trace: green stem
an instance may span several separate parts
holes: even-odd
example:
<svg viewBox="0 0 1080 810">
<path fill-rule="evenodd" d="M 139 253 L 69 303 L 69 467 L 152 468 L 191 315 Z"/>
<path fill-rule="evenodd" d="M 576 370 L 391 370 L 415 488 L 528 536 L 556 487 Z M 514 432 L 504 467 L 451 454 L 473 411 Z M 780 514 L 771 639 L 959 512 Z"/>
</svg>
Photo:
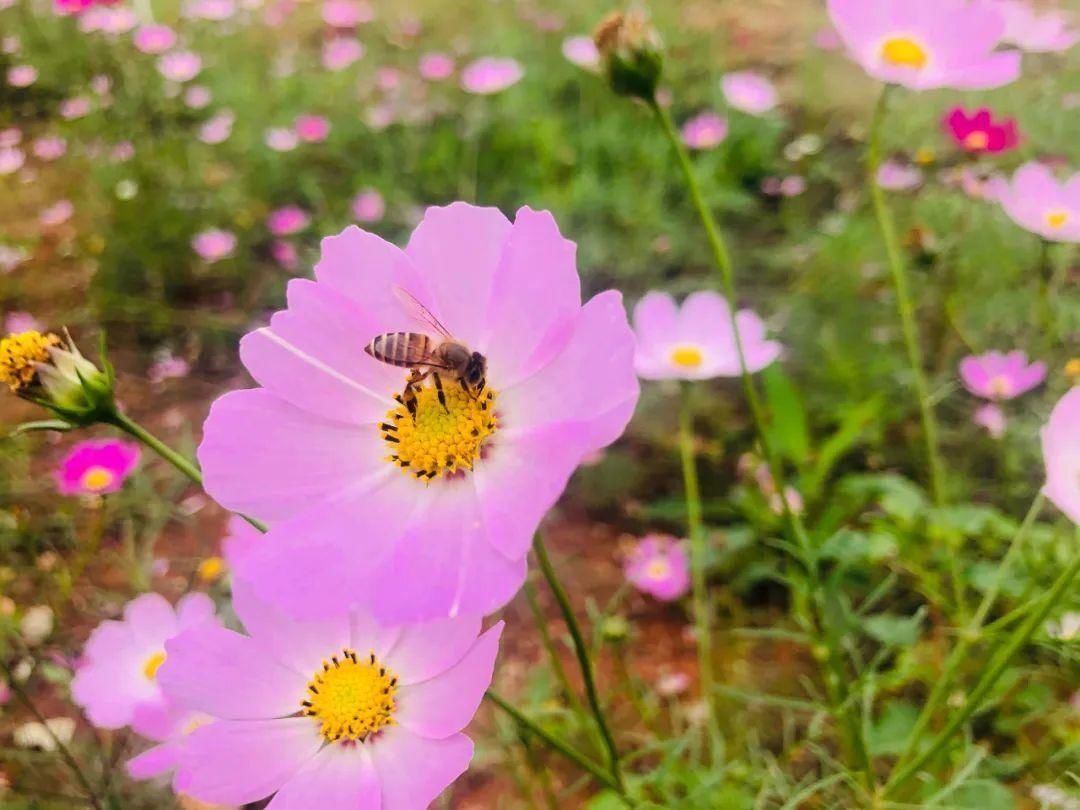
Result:
<svg viewBox="0 0 1080 810">
<path fill-rule="evenodd" d="M 549 629 L 548 622 L 541 609 L 538 600 L 535 586 L 531 580 L 526 580 L 524 588 L 527 602 L 532 614 L 544 648 L 548 655 L 554 673 L 568 705 L 575 714 L 580 716 L 584 714 L 584 708 L 581 704 L 570 682 L 564 666 L 556 648 Z"/>
<path fill-rule="evenodd" d="M 907 765 L 896 769 L 886 785 L 884 792 L 886 798 L 892 795 L 926 765 L 932 762 L 949 744 L 952 738 L 980 708 L 983 701 L 991 692 L 1016 653 L 1029 642 L 1067 591 L 1080 571 L 1080 552 L 1060 575 L 1037 609 L 1000 645 L 992 656 L 990 662 L 960 711 L 953 715 L 927 748 Z"/>
<path fill-rule="evenodd" d="M 957 671 L 967 660 L 971 648 L 980 637 L 983 626 L 996 601 L 1006 574 L 1019 554 L 1033 525 L 1045 502 L 1045 495 L 1040 491 L 1032 503 L 1021 525 L 1013 537 L 1009 547 L 997 568 L 994 578 L 969 624 L 960 635 L 959 640 L 946 662 L 941 675 L 937 678 L 914 726 L 908 736 L 904 750 L 894 766 L 894 772 L 903 767 L 914 751 L 937 711 L 945 699 Z"/>
<path fill-rule="evenodd" d="M 913 377 L 921 418 L 925 443 L 925 450 L 930 471 L 930 484 L 935 505 L 941 507 L 945 502 L 944 475 L 939 448 L 937 423 L 931 402 L 929 387 L 924 368 L 924 361 L 918 338 L 915 313 L 906 266 L 900 250 L 895 224 L 877 177 L 881 164 L 881 136 L 890 89 L 887 85 L 881 95 L 873 116 L 867 149 L 867 180 L 875 216 L 882 234 L 889 266 L 895 288 L 904 341 Z"/>
<path fill-rule="evenodd" d="M 687 524 L 691 549 L 691 567 L 693 586 L 693 599 L 696 628 L 700 690 L 701 698 L 706 704 L 714 761 L 721 737 L 716 715 L 712 645 L 711 613 L 706 580 L 706 539 L 703 524 L 701 499 L 694 444 L 691 403 L 691 383 L 683 382 L 680 391 L 679 428 L 678 437 L 687 512 Z"/>
<path fill-rule="evenodd" d="M 485 697 L 508 715 L 520 726 L 535 736 L 551 749 L 559 753 L 591 776 L 603 786 L 614 791 L 622 797 L 626 798 L 625 789 L 620 781 L 563 740 L 549 732 L 522 713 L 493 691 L 488 690 Z"/>
<path fill-rule="evenodd" d="M 605 746 L 612 776 L 616 785 L 622 790 L 623 783 L 617 750 L 597 693 L 592 666 L 585 641 L 566 593 L 557 577 L 539 532 L 534 538 L 533 546 L 542 572 L 559 606 L 569 631 L 581 671 L 588 703 Z"/>
</svg>

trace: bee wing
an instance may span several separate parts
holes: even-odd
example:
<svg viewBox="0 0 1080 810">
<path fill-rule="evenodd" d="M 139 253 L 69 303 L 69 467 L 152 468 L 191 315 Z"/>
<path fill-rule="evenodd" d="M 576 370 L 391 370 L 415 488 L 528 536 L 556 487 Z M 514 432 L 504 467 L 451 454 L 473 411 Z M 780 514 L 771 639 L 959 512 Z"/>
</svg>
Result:
<svg viewBox="0 0 1080 810">
<path fill-rule="evenodd" d="M 393 292 L 398 301 L 412 318 L 430 327 L 447 339 L 454 339 L 446 328 L 426 307 L 409 292 L 399 286 L 394 286 Z"/>
</svg>

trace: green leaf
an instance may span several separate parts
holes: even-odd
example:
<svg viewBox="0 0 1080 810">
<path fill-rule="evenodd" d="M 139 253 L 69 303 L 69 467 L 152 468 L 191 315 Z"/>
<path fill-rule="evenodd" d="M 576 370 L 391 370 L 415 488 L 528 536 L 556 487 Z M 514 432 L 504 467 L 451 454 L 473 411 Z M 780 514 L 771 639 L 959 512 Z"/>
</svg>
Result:
<svg viewBox="0 0 1080 810">
<path fill-rule="evenodd" d="M 861 440 L 868 426 L 874 422 L 882 407 L 884 397 L 876 396 L 857 405 L 845 414 L 836 431 L 824 441 L 818 450 L 815 461 L 805 483 L 806 496 L 811 500 L 819 493 L 836 463 Z"/>
<path fill-rule="evenodd" d="M 894 701 L 887 704 L 879 720 L 870 728 L 867 741 L 870 753 L 875 756 L 892 756 L 901 754 L 905 748 L 908 737 L 915 724 L 919 713 L 917 708 L 911 704 L 903 701 Z"/>
<path fill-rule="evenodd" d="M 1015 800 L 1011 792 L 1002 784 L 988 780 L 973 780 L 959 787 L 949 795 L 942 805 L 952 808 L 972 808 L 972 810 L 1013 810 L 1016 806 Z"/>
<path fill-rule="evenodd" d="M 791 381 L 775 363 L 763 372 L 764 392 L 771 416 L 770 433 L 776 451 L 785 458 L 797 465 L 802 466 L 809 457 L 810 447 L 810 440 L 805 407 L 799 392 Z"/>
<path fill-rule="evenodd" d="M 863 628 L 870 637 L 887 646 L 894 647 L 904 647 L 913 645 L 918 640 L 924 612 L 921 611 L 910 617 L 905 617 L 888 614 L 878 614 L 863 620 Z"/>
</svg>

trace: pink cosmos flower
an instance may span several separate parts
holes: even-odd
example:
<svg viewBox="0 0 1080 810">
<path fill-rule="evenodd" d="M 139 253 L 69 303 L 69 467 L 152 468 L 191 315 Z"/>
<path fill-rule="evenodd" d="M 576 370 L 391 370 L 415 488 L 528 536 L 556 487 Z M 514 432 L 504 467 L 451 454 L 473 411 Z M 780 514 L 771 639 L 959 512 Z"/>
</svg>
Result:
<svg viewBox="0 0 1080 810">
<path fill-rule="evenodd" d="M 190 19 L 198 19 L 210 21 L 222 21 L 232 18 L 236 12 L 236 5 L 234 0 L 192 0 L 184 5 L 184 16 Z"/>
<path fill-rule="evenodd" d="M 750 71 L 728 73 L 721 80 L 722 91 L 729 105 L 734 108 L 753 115 L 761 115 L 775 108 L 778 102 L 778 94 L 776 88 L 764 75 Z"/>
<path fill-rule="evenodd" d="M 728 129 L 727 121 L 714 113 L 706 111 L 695 116 L 684 123 L 681 132 L 682 139 L 689 148 L 697 150 L 711 149 L 721 143 L 727 135 Z"/>
<path fill-rule="evenodd" d="M 38 70 L 31 65 L 23 64 L 10 67 L 7 72 L 6 77 L 7 82 L 11 87 L 22 88 L 27 87 L 33 84 L 37 79 L 39 75 Z"/>
<path fill-rule="evenodd" d="M 3 328 L 5 334 L 19 333 L 29 331 L 44 331 L 36 318 L 28 312 L 20 311 L 12 311 L 6 315 Z"/>
<path fill-rule="evenodd" d="M 799 175 L 790 175 L 785 177 L 780 181 L 779 190 L 780 195 L 786 197 L 794 197 L 803 194 L 806 190 L 807 186 L 807 182 L 805 178 Z"/>
<path fill-rule="evenodd" d="M 282 152 L 291 151 L 297 147 L 299 143 L 299 138 L 293 130 L 284 128 L 274 128 L 267 130 L 264 134 L 264 141 L 269 148 L 275 151 Z"/>
<path fill-rule="evenodd" d="M 211 717 L 176 707 L 166 701 L 157 709 L 140 711 L 139 734 L 156 744 L 126 762 L 128 775 L 137 780 L 157 779 L 174 773 L 180 761 L 181 753 L 191 733 L 196 729 L 212 721 Z M 172 786 L 175 793 L 182 794 L 182 788 L 174 777 Z M 210 809 L 206 804 L 198 807 Z M 168 560 L 160 560 L 167 565 Z M 189 800 L 182 806 L 188 806 Z"/>
<path fill-rule="evenodd" d="M 91 78 L 90 82 L 90 86 L 94 93 L 100 96 L 105 96 L 111 91 L 112 81 L 108 75 L 98 74 Z"/>
<path fill-rule="evenodd" d="M 331 27 L 347 29 L 352 28 L 360 24 L 370 22 L 374 17 L 374 10 L 369 3 L 356 0 L 325 0 L 322 9 L 322 20 Z"/>
<path fill-rule="evenodd" d="M 1047 372 L 1046 364 L 1041 361 L 1029 363 L 1025 352 L 1018 350 L 1007 353 L 993 351 L 977 356 L 968 356 L 961 361 L 959 369 L 962 382 L 969 392 L 977 396 L 996 401 L 1012 399 L 1032 390 L 1045 380 Z"/>
<path fill-rule="evenodd" d="M 198 55 L 190 51 L 174 51 L 161 56 L 158 61 L 158 69 L 166 79 L 179 83 L 188 82 L 200 73 L 202 65 L 202 60 Z"/>
<path fill-rule="evenodd" d="M 235 249 L 237 242 L 235 235 L 227 231 L 216 229 L 210 229 L 199 233 L 192 239 L 192 246 L 195 252 L 205 261 L 212 263 L 229 257 Z"/>
<path fill-rule="evenodd" d="M 573 64 L 584 69 L 592 70 L 598 67 L 600 62 L 600 56 L 592 37 L 583 35 L 566 38 L 562 44 L 562 55 Z"/>
<path fill-rule="evenodd" d="M 352 202 L 351 209 L 354 217 L 357 222 L 368 224 L 380 221 L 385 214 L 385 202 L 382 196 L 377 190 L 368 188 L 359 192 Z"/>
<path fill-rule="evenodd" d="M 878 171 L 876 181 L 881 188 L 893 191 L 909 191 L 919 186 L 923 179 L 923 172 L 916 166 L 891 159 L 881 164 Z"/>
<path fill-rule="evenodd" d="M 228 110 L 223 110 L 204 122 L 200 128 L 198 138 L 204 143 L 212 145 L 222 143 L 230 137 L 235 119 L 235 114 Z"/>
<path fill-rule="evenodd" d="M 66 120 L 74 120 L 83 117 L 91 111 L 91 102 L 89 98 L 85 96 L 78 96 L 62 101 L 58 106 L 58 112 L 61 117 Z"/>
<path fill-rule="evenodd" d="M 741 375 L 733 331 L 730 325 L 729 305 L 721 295 L 712 291 L 699 291 L 688 296 L 680 309 L 669 294 L 653 291 L 644 296 L 634 309 L 634 327 L 637 340 L 635 363 L 637 375 L 645 379 L 677 379 L 696 380 Z M 748 370 L 755 373 L 775 361 L 782 351 L 781 344 L 767 339 L 764 322 L 751 310 L 741 310 L 736 317 Z"/>
<path fill-rule="evenodd" d="M 308 225 L 310 220 L 306 212 L 297 205 L 289 205 L 272 211 L 267 218 L 267 225 L 269 232 L 275 236 L 285 236 L 294 234 L 305 229 Z"/>
<path fill-rule="evenodd" d="M 969 115 L 962 106 L 957 106 L 950 111 L 943 120 L 943 126 L 946 131 L 961 148 L 969 152 L 994 154 L 1008 151 L 1015 148 L 1019 142 L 1016 120 L 1011 118 L 995 121 L 990 110 L 984 106 Z"/>
<path fill-rule="evenodd" d="M 292 243 L 282 240 L 275 240 L 271 246 L 271 255 L 275 262 L 285 270 L 293 271 L 297 268 L 299 259 L 297 249 Z"/>
<path fill-rule="evenodd" d="M 395 90 L 400 86 L 402 78 L 401 72 L 395 68 L 391 67 L 379 67 L 375 74 L 375 81 L 376 87 L 383 91 L 389 92 Z"/>
<path fill-rule="evenodd" d="M 1002 407 L 993 401 L 979 406 L 973 414 L 972 420 L 977 425 L 984 428 L 992 438 L 999 439 L 1003 436 L 1007 425 L 1007 418 Z"/>
<path fill-rule="evenodd" d="M 1042 446 L 1047 479 L 1044 489 L 1046 496 L 1074 522 L 1080 525 L 1080 387 L 1074 387 L 1061 398 L 1052 411 L 1048 422 L 1042 431 Z"/>
<path fill-rule="evenodd" d="M 136 48 L 145 54 L 161 54 L 175 46 L 177 40 L 177 36 L 174 30 L 168 26 L 159 24 L 148 24 L 139 27 L 134 34 L 133 41 Z"/>
<path fill-rule="evenodd" d="M 135 154 L 135 149 L 133 144 L 129 141 L 123 141 L 115 145 L 110 152 L 111 159 L 115 162 L 124 162 L 131 159 Z"/>
<path fill-rule="evenodd" d="M 214 718 L 189 734 L 180 748 L 176 785 L 197 800 L 236 806 L 259 801 L 276 792 L 270 808 L 381 808 L 385 810 L 412 810 L 429 806 L 468 766 L 474 747 L 462 732 L 475 713 L 492 678 L 503 623 L 479 635 L 481 621 L 473 616 L 386 629 L 375 623 L 369 613 L 358 609 L 318 620 L 297 620 L 259 600 L 241 579 L 234 583 L 234 608 L 248 635 L 203 622 L 168 641 L 159 679 L 165 693 L 173 702 Z"/>
<path fill-rule="evenodd" d="M 1067 182 L 1059 183 L 1055 178 L 1050 168 L 1038 162 L 1029 162 L 1020 167 L 1009 182 L 1000 184 L 997 188 L 997 198 L 1007 215 L 1016 223 L 1027 230 L 1049 240 L 1065 242 L 1080 242 L 1080 173 L 1074 174 Z"/>
<path fill-rule="evenodd" d="M 662 535 L 648 535 L 640 540 L 625 561 L 624 572 L 627 580 L 639 590 L 663 601 L 672 601 L 680 598 L 688 592 L 690 585 L 689 560 L 685 544 L 673 537 Z"/>
<path fill-rule="evenodd" d="M 1014 81 L 1020 74 L 1020 55 L 1015 51 L 995 51 L 1005 33 L 1005 22 L 1001 12 L 990 3 L 964 0 L 828 0 L 828 13 L 849 54 L 870 76 L 883 82 L 902 85 L 913 90 L 948 88 L 967 90 L 999 87 Z"/>
<path fill-rule="evenodd" d="M 78 665 L 71 687 L 73 701 L 83 709 L 89 721 L 98 728 L 115 729 L 130 725 L 139 733 L 153 730 L 170 707 L 159 686 L 159 669 L 166 658 L 166 642 L 182 631 L 204 624 L 215 626 L 213 602 L 204 594 L 192 593 L 180 600 L 175 609 L 159 594 L 149 592 L 127 603 L 122 621 L 105 621 L 94 630 L 86 644 L 82 662 Z"/>
<path fill-rule="evenodd" d="M 574 245 L 561 236 L 551 214 L 522 208 L 512 224 L 498 210 L 457 203 L 427 210 L 404 251 L 354 226 L 323 241 L 314 281 L 294 280 L 288 285 L 288 309 L 241 341 L 241 359 L 262 388 L 228 393 L 213 405 L 198 453 L 210 495 L 229 508 L 270 522 L 272 529 L 245 567 L 259 592 L 295 613 L 326 615 L 363 598 L 383 621 L 394 622 L 492 611 L 512 597 L 523 581 L 532 534 L 580 461 L 620 436 L 636 404 L 639 387 L 632 369 L 633 341 L 618 292 L 603 293 L 581 306 Z M 459 340 L 486 359 L 485 386 L 470 394 L 444 371 L 443 408 L 432 379 L 417 387 L 411 409 L 400 400 L 409 373 L 357 350 L 385 332 L 413 331 L 441 340 L 435 326 L 419 319 L 401 289 L 418 299 Z"/>
<path fill-rule="evenodd" d="M 294 131 L 299 140 L 308 143 L 316 143 L 325 141 L 329 134 L 331 127 L 330 123 L 325 117 L 309 114 L 299 116 L 294 123 Z"/>
<path fill-rule="evenodd" d="M 125 34 L 133 30 L 138 23 L 138 19 L 133 10 L 123 7 L 104 9 L 99 29 L 105 33 L 113 35 Z"/>
<path fill-rule="evenodd" d="M 31 145 L 31 150 L 35 157 L 43 161 L 51 161 L 56 160 L 63 156 L 66 152 L 66 140 L 57 136 L 43 136 L 34 140 Z"/>
<path fill-rule="evenodd" d="M 190 365 L 182 358 L 168 353 L 158 358 L 149 369 L 148 376 L 152 383 L 161 383 L 168 379 L 182 378 L 188 375 L 190 371 Z"/>
<path fill-rule="evenodd" d="M 16 147 L 4 147 L 0 149 L 0 176 L 13 174 L 21 169 L 25 163 L 25 153 L 20 149 Z"/>
<path fill-rule="evenodd" d="M 140 448 L 138 444 L 116 439 L 78 441 L 62 460 L 54 475 L 59 491 L 66 495 L 97 495 L 117 492 L 135 468 L 140 458 Z"/>
<path fill-rule="evenodd" d="M 451 76 L 455 68 L 455 61 L 450 55 L 439 52 L 424 54 L 420 59 L 418 67 L 420 76 L 427 81 L 443 81 Z"/>
<path fill-rule="evenodd" d="M 212 93 L 207 87 L 200 85 L 190 85 L 185 91 L 183 98 L 185 104 L 192 109 L 202 109 L 209 105 L 212 100 Z"/>
<path fill-rule="evenodd" d="M 466 92 L 483 95 L 488 95 L 500 92 L 515 84 L 522 78 L 524 70 L 516 60 L 507 58 L 483 57 L 472 62 L 463 69 L 461 77 L 461 86 Z"/>
<path fill-rule="evenodd" d="M 1004 16 L 1005 26 L 1004 41 L 1030 52 L 1061 52 L 1072 48 L 1080 39 L 1080 29 L 1073 27 L 1076 21 L 1075 17 L 1066 12 L 1050 9 L 1038 12 L 1033 4 L 1024 0 L 997 0 L 995 7 Z"/>
<path fill-rule="evenodd" d="M 42 211 L 39 217 L 40 224 L 45 227 L 56 227 L 68 221 L 74 215 L 74 205 L 68 200 L 60 200 Z"/>
<path fill-rule="evenodd" d="M 363 56 L 364 50 L 362 44 L 354 39 L 343 37 L 336 37 L 324 45 L 322 53 L 322 64 L 325 69 L 331 71 L 340 71 L 346 69 L 357 61 Z"/>
</svg>

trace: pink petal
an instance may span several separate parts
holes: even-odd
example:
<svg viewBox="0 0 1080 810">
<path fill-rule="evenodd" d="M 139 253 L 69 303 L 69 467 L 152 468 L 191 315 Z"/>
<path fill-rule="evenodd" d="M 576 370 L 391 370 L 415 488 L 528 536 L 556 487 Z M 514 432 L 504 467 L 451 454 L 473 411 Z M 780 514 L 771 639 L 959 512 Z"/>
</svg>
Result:
<svg viewBox="0 0 1080 810">
<path fill-rule="evenodd" d="M 132 634 L 140 641 L 152 644 L 160 644 L 176 631 L 176 618 L 173 608 L 164 597 L 156 593 L 147 593 L 129 602 L 125 610 L 125 620 Z"/>
<path fill-rule="evenodd" d="M 131 759 L 126 764 L 127 773 L 134 779 L 141 780 L 153 778 L 171 772 L 177 765 L 180 751 L 179 746 L 169 743 L 165 743 L 153 747 Z"/>
<path fill-rule="evenodd" d="M 473 741 L 460 733 L 439 741 L 421 737 L 400 726 L 393 726 L 384 730 L 372 743 L 371 754 L 382 785 L 382 810 L 412 810 L 426 807 L 467 769 L 473 753 Z"/>
<path fill-rule="evenodd" d="M 379 810 L 382 806 L 379 780 L 366 745 L 347 746 L 340 744 L 330 744 L 317 753 L 280 789 L 266 810 L 312 810 L 316 808 L 341 808 L 345 810 Z"/>
<path fill-rule="evenodd" d="M 442 619 L 424 623 L 404 625 L 397 641 L 386 654 L 388 663 L 397 675 L 402 685 L 410 685 L 436 677 L 452 667 L 462 659 L 476 643 L 481 626 L 480 616 L 464 616 L 451 619 Z"/>
</svg>

